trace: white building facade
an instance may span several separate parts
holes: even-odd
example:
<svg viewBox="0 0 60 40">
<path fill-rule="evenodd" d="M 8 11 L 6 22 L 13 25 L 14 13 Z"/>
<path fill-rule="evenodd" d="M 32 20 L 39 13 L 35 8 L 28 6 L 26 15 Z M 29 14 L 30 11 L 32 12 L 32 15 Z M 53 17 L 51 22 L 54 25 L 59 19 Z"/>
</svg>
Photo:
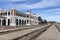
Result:
<svg viewBox="0 0 60 40">
<path fill-rule="evenodd" d="M 0 26 L 1 26 L 5 25 L 3 26 L 7 25 L 11 26 L 24 25 L 38 25 L 38 18 L 36 17 L 37 16 L 28 11 L 25 13 L 20 12 L 14 9 L 10 9 L 12 10 L 1 10 L 0 13 Z"/>
</svg>

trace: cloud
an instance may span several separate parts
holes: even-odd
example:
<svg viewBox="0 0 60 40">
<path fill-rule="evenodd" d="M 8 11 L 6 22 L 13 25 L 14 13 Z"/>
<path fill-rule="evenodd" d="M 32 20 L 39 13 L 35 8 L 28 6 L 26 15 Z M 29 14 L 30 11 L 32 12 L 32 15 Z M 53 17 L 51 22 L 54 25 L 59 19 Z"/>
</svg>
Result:
<svg viewBox="0 0 60 40">
<path fill-rule="evenodd" d="M 26 0 L 0 0 L 1 1 L 28 1 Z"/>
<path fill-rule="evenodd" d="M 13 1 L 28 1 L 26 0 L 10 0 Z"/>
<path fill-rule="evenodd" d="M 54 6 L 59 4 L 59 1 L 55 2 L 57 1 L 51 1 L 53 0 L 47 1 L 48 0 L 44 0 L 42 1 L 34 4 L 28 5 L 24 4 L 20 6 L 26 6 L 26 7 L 31 9 L 34 8 L 42 8 L 47 7 Z"/>
<path fill-rule="evenodd" d="M 19 8 L 21 9 L 24 10 L 24 9 L 37 9 L 37 8 L 41 8 L 42 9 L 42 8 L 46 8 L 46 7 L 52 7 L 52 6 L 56 6 L 59 5 L 59 2 L 60 2 L 59 0 L 41 0 L 41 1 L 34 4 L 32 3 L 31 4 L 26 4 L 26 2 L 29 2 L 27 0 L 10 0 L 10 1 L 9 0 L 5 0 L 6 2 L 4 2 L 0 4 L 4 4 L 7 5 L 8 4 L 9 6 L 8 7 L 11 5 L 12 5 L 13 7 Z M 26 2 L 22 2 L 22 5 L 20 1 L 26 1 Z M 7 2 L 7 1 L 9 1 Z M 13 1 L 11 2 L 11 1 Z M 1 0 L 2 1 L 2 0 Z"/>
<path fill-rule="evenodd" d="M 49 21 L 55 21 L 60 22 L 60 8 L 56 9 L 54 9 L 46 10 L 38 11 L 37 9 L 37 12 L 36 12 L 38 16 L 40 16 L 44 19 L 48 20 Z M 35 11 L 34 10 L 34 12 L 35 12 Z"/>
<path fill-rule="evenodd" d="M 60 0 L 41 0 L 42 1 L 34 2 L 34 3 L 32 1 L 34 1 L 34 0 L 29 1 L 29 0 L 27 1 L 27 0 L 4 0 L 4 1 L 3 0 L 0 0 L 0 4 L 1 6 L 0 6 L 0 10 L 1 8 L 4 8 L 4 9 L 11 9 L 12 7 L 15 7 L 16 9 L 20 11 L 20 10 L 25 10 L 26 11 L 27 9 L 31 9 L 33 11 L 33 13 L 37 14 L 38 16 L 41 16 L 43 19 L 46 19 L 50 21 L 52 20 L 59 21 L 60 20 L 60 17 L 59 17 L 60 16 Z M 34 10 L 36 10 L 35 12 Z M 33 9 L 35 9 L 33 10 Z M 7 2 L 8 1 L 8 2 Z M 23 1 L 23 2 L 22 1 Z M 22 2 L 22 3 L 21 2 Z M 27 2 L 28 2 L 28 3 Z M 36 9 L 37 9 L 37 10 Z"/>
<path fill-rule="evenodd" d="M 50 15 L 42 14 L 38 14 L 43 18 L 41 19 L 46 19 L 48 21 L 55 21 L 60 22 L 60 15 Z"/>
<path fill-rule="evenodd" d="M 54 16 L 50 16 L 46 19 L 49 21 L 55 21 L 60 22 L 60 15 L 52 15 Z"/>
</svg>

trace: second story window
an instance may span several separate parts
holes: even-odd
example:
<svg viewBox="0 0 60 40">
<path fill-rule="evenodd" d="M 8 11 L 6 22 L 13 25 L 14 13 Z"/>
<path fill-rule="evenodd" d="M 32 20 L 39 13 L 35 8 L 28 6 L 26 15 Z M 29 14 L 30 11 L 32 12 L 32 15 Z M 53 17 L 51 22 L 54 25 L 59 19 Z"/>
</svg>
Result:
<svg viewBox="0 0 60 40">
<path fill-rule="evenodd" d="M 10 15 L 10 12 L 8 12 L 8 15 Z"/>
<path fill-rule="evenodd" d="M 27 19 L 27 24 L 29 22 Z"/>
<path fill-rule="evenodd" d="M 29 15 L 27 15 L 27 18 L 29 18 Z"/>
<path fill-rule="evenodd" d="M 7 12 L 5 12 L 3 13 L 1 14 L 5 16 L 7 15 Z"/>
<path fill-rule="evenodd" d="M 7 16 L 7 11 L 6 14 Z"/>
<path fill-rule="evenodd" d="M 1 14 L 2 16 L 2 13 Z"/>
<path fill-rule="evenodd" d="M 1 12 L 0 15 L 1 17 Z"/>
</svg>

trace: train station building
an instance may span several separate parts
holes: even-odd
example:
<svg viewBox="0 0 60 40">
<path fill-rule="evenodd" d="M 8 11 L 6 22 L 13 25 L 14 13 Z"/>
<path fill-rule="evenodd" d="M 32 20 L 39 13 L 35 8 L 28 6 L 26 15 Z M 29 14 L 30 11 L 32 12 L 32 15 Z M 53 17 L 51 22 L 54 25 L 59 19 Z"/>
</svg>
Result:
<svg viewBox="0 0 60 40">
<path fill-rule="evenodd" d="M 33 14 L 29 11 L 25 12 L 27 13 L 20 12 L 15 9 L 10 9 L 12 10 L 0 10 L 0 26 L 6 26 L 7 25 L 11 26 L 22 25 L 38 25 L 38 19 L 35 14 Z"/>
</svg>

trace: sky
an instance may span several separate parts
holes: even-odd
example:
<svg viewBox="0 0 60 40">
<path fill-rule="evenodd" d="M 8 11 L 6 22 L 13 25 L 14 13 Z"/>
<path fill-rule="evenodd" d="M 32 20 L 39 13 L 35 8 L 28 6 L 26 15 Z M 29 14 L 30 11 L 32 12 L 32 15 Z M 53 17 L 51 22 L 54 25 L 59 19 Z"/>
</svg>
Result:
<svg viewBox="0 0 60 40">
<path fill-rule="evenodd" d="M 34 14 L 38 15 L 36 16 L 41 16 L 43 18 L 41 19 L 46 19 L 48 21 L 55 21 L 60 22 L 60 0 L 0 0 L 0 11 L 1 9 L 8 10 L 12 8 L 15 8 L 17 10 L 25 13 L 28 9 Z"/>
</svg>

